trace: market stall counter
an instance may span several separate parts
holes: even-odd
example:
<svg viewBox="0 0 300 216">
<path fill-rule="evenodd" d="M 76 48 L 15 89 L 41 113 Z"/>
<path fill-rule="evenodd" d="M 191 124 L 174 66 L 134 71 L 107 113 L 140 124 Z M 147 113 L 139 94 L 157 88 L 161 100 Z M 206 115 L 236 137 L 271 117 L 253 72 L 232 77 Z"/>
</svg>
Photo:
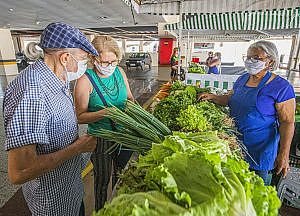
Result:
<svg viewBox="0 0 300 216">
<path fill-rule="evenodd" d="M 197 93 L 209 91 L 209 89 L 183 85 L 179 82 L 172 84 L 165 84 L 158 93 L 149 108 L 152 109 L 153 115 L 140 109 L 130 102 L 128 110 L 121 112 L 114 110 L 113 112 L 118 114 L 119 118 L 113 117 L 119 123 L 123 122 L 122 130 L 128 133 L 109 134 L 101 130 L 99 134 L 129 147 L 133 147 L 139 154 L 138 159 L 131 162 L 122 175 L 115 191 L 115 197 L 95 216 L 108 215 L 132 215 L 142 214 L 155 215 L 238 215 L 278 215 L 278 210 L 281 204 L 274 186 L 264 186 L 263 180 L 253 172 L 249 172 L 249 166 L 243 159 L 243 146 L 235 137 L 235 129 L 228 115 L 228 110 L 219 107 L 209 102 L 197 102 Z M 119 117 L 125 116 L 127 123 Z"/>
</svg>

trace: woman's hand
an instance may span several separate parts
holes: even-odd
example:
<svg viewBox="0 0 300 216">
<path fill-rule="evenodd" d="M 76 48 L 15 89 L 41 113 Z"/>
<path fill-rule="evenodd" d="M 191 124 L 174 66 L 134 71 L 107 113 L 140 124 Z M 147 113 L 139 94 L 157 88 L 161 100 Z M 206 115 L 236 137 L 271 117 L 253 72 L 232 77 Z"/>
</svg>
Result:
<svg viewBox="0 0 300 216">
<path fill-rule="evenodd" d="M 202 93 L 198 95 L 198 99 L 199 101 L 214 100 L 216 96 L 216 95 L 208 93 Z"/>
<path fill-rule="evenodd" d="M 207 93 L 203 93 L 198 95 L 198 101 L 210 101 L 216 104 L 223 106 L 227 106 L 232 93 L 225 95 L 218 95 Z"/>
<path fill-rule="evenodd" d="M 278 175 L 282 172 L 283 177 L 287 177 L 286 176 L 290 168 L 289 163 L 289 156 L 287 155 L 281 154 L 279 153 L 276 159 L 275 164 L 276 174 Z"/>
</svg>

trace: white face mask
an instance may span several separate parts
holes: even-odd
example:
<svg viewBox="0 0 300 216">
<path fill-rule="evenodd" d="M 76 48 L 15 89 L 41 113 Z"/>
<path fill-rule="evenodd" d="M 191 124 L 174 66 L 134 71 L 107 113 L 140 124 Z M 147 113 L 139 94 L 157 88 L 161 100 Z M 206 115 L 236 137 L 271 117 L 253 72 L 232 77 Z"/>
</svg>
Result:
<svg viewBox="0 0 300 216">
<path fill-rule="evenodd" d="M 67 71 L 67 70 L 66 66 L 65 69 L 67 73 L 67 79 L 69 82 L 80 78 L 85 72 L 87 68 L 87 61 L 89 60 L 81 60 L 79 61 L 74 58 L 72 54 L 71 56 L 77 63 L 77 72 L 71 72 Z"/>
<path fill-rule="evenodd" d="M 258 60 L 252 59 L 246 59 L 245 62 L 245 67 L 248 73 L 252 75 L 255 75 L 262 71 L 262 70 L 266 68 L 265 67 L 266 62 Z"/>
<path fill-rule="evenodd" d="M 104 67 L 101 66 L 97 63 L 95 63 L 95 66 L 99 72 L 105 76 L 109 76 L 112 75 L 116 68 L 116 66 L 108 65 L 110 66 Z"/>
</svg>

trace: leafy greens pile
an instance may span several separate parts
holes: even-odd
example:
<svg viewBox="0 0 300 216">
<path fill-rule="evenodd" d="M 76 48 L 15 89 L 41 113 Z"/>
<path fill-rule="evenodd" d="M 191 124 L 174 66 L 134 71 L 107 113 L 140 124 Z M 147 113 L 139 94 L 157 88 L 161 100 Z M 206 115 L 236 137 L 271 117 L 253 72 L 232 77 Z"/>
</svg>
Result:
<svg viewBox="0 0 300 216">
<path fill-rule="evenodd" d="M 144 215 L 189 215 L 193 216 L 216 215 L 228 215 L 232 216 L 243 215 L 252 215 L 267 216 L 277 215 L 280 203 L 274 188 L 269 186 L 264 186 L 263 180 L 248 170 L 248 164 L 238 156 L 232 153 L 227 142 L 219 138 L 216 132 L 205 132 L 191 133 L 175 132 L 174 135 L 167 136 L 163 142 L 158 144 L 153 144 L 152 149 L 145 155 L 140 157 L 138 162 L 133 163 L 129 169 L 122 176 L 122 183 L 118 191 L 119 195 L 110 203 L 106 204 L 104 208 L 93 215 L 97 216 L 108 215 L 106 216 L 131 215 L 137 216 Z"/>
<path fill-rule="evenodd" d="M 176 131 L 196 131 L 219 130 L 225 130 L 229 129 L 233 127 L 233 122 L 228 116 L 225 110 L 219 106 L 207 101 L 199 102 L 197 100 L 197 93 L 209 92 L 209 89 L 198 88 L 194 86 L 185 86 L 179 82 L 175 82 L 172 86 L 169 96 L 165 98 L 157 104 L 154 110 L 153 115 L 157 118 L 169 128 Z"/>
</svg>

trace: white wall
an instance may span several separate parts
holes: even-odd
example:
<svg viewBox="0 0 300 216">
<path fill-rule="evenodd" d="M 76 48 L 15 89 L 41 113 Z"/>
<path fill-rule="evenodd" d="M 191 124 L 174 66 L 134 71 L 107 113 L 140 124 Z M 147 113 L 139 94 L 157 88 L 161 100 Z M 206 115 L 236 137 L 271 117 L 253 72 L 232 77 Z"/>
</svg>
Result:
<svg viewBox="0 0 300 216">
<path fill-rule="evenodd" d="M 9 29 L 0 29 L 0 42 L 1 40 L 0 47 L 0 59 L 3 60 L 15 60 L 16 58 L 15 53 L 14 46 L 11 34 Z M 2 63 L 0 69 L 0 75 L 14 75 L 18 74 L 18 70 L 16 62 L 12 63 Z"/>
<path fill-rule="evenodd" d="M 224 62 L 229 63 L 234 62 L 234 66 L 244 66 L 243 56 L 246 56 L 247 50 L 250 44 L 249 42 L 225 42 L 221 43 L 219 42 L 215 44 L 214 52 L 220 52 L 221 54 L 221 58 L 222 62 Z"/>
<path fill-rule="evenodd" d="M 234 62 L 234 66 L 244 66 L 243 57 L 244 56 L 246 56 L 248 47 L 253 43 L 256 41 L 252 41 L 250 42 L 215 42 L 215 45 L 213 50 L 208 49 L 204 49 L 197 53 L 193 53 L 192 49 L 192 54 L 188 60 L 186 61 L 191 61 L 192 56 L 193 57 L 198 57 L 202 61 L 206 59 L 208 51 L 221 52 L 222 58 L 222 62 L 227 63 L 229 63 Z M 285 55 L 284 60 L 285 63 L 287 63 L 289 58 L 290 48 L 291 48 L 292 40 L 290 39 L 286 39 L 284 40 L 269 40 L 276 44 L 276 46 L 280 55 L 283 54 Z M 187 41 L 183 41 L 182 53 L 180 53 L 184 56 L 190 55 L 187 52 Z M 193 42 L 205 42 L 203 41 L 196 41 L 196 40 Z M 190 51 L 192 43 L 192 41 L 189 48 Z"/>
</svg>

